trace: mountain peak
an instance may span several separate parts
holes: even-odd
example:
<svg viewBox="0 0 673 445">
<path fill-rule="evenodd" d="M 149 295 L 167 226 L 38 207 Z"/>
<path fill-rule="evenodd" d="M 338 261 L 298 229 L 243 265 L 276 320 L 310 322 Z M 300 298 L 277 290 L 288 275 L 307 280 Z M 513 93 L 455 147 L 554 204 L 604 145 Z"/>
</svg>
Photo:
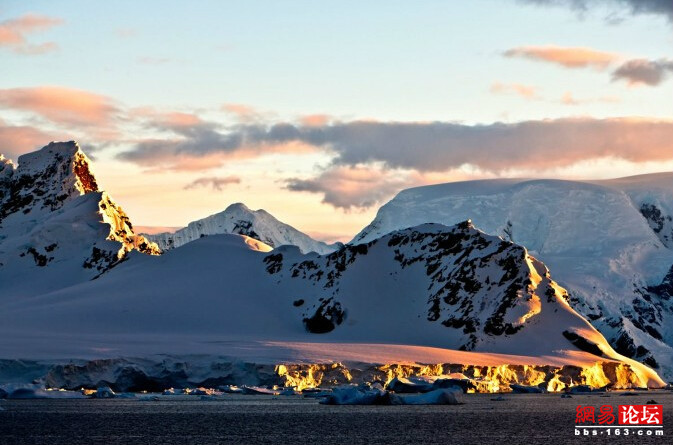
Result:
<svg viewBox="0 0 673 445">
<path fill-rule="evenodd" d="M 51 142 L 40 150 L 20 156 L 18 160 L 17 175 L 32 175 L 36 173 L 41 173 L 51 168 L 59 169 L 66 175 L 61 175 L 62 182 L 65 190 L 72 187 L 82 194 L 99 191 L 97 182 L 90 168 L 91 162 L 75 141 L 66 142 Z"/>
<path fill-rule="evenodd" d="M 230 205 L 223 211 L 199 220 L 191 222 L 186 227 L 171 233 L 145 234 L 146 238 L 158 245 L 161 250 L 170 250 L 205 236 L 221 234 L 234 234 L 243 235 L 262 242 L 267 245 L 274 248 L 283 245 L 295 245 L 303 252 L 309 252 L 313 251 L 322 254 L 334 251 L 339 246 L 326 244 L 315 240 L 291 226 L 280 221 L 263 209 L 252 210 L 244 204 L 239 202 Z"/>
<path fill-rule="evenodd" d="M 62 207 L 65 202 L 85 194 L 99 191 L 97 182 L 90 168 L 90 160 L 81 150 L 77 143 L 73 141 L 67 142 L 52 142 L 38 151 L 22 155 L 18 159 L 18 166 L 15 170 L 11 161 L 3 161 L 0 180 L 5 179 L 5 202 L 0 217 L 21 211 L 28 213 L 34 210 L 43 210 L 52 211 Z"/>
<path fill-rule="evenodd" d="M 250 208 L 245 205 L 244 203 L 239 202 L 237 203 L 233 203 L 228 206 L 224 211 L 225 212 L 241 211 L 246 212 L 253 212 Z"/>
<path fill-rule="evenodd" d="M 15 167 L 12 161 L 6 158 L 0 153 L 0 204 L 4 201 L 5 197 L 9 194 L 10 188 L 10 182 L 12 177 L 14 173 Z"/>
<path fill-rule="evenodd" d="M 107 193 L 100 191 L 90 167 L 91 162 L 74 141 L 66 142 L 52 142 L 38 151 L 20 156 L 17 169 L 9 160 L 0 159 L 0 279 L 6 291 L 15 287 L 19 293 L 24 281 L 40 277 L 42 291 L 97 276 L 118 264 L 133 250 L 148 254 L 159 254 L 160 250 L 156 245 L 134 232 L 130 219 Z"/>
</svg>

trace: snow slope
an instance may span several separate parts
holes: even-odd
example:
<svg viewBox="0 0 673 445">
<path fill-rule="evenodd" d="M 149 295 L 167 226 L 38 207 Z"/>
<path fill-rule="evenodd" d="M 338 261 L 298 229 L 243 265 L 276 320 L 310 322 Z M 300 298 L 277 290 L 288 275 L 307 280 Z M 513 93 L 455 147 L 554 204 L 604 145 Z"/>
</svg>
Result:
<svg viewBox="0 0 673 445">
<path fill-rule="evenodd" d="M 196 239 L 159 256 L 158 246 L 135 234 L 128 218 L 107 194 L 99 190 L 87 159 L 74 142 L 49 144 L 40 151 L 19 157 L 18 168 L 2 158 L 0 166 L 0 290 L 0 357 L 7 359 L 0 367 L 23 369 L 19 358 L 64 359 L 112 357 L 122 362 L 132 355 L 141 357 L 120 368 L 114 363 L 87 362 L 82 372 L 102 366 L 123 381 L 150 354 L 242 354 L 246 344 L 264 345 L 256 353 L 295 360 L 324 352 L 334 361 L 353 356 L 357 344 L 394 345 L 399 354 L 417 357 L 422 348 L 438 348 L 452 357 L 468 359 L 456 350 L 475 351 L 470 360 L 493 360 L 494 366 L 514 355 L 523 363 L 582 363 L 563 372 L 564 382 L 583 381 L 642 385 L 663 383 L 653 371 L 616 353 L 602 335 L 569 306 L 567 292 L 553 281 L 546 266 L 518 244 L 479 231 L 467 220 L 452 226 L 423 224 L 377 236 L 362 244 L 333 246 L 337 250 L 321 255 L 307 241 L 262 211 L 251 212 L 239 204 L 231 208 L 222 226 L 215 217 L 210 228 L 231 230 L 230 223 L 251 235 L 204 235 L 202 226 L 188 236 Z M 583 256 L 627 245 L 641 255 L 642 268 L 653 266 L 650 249 L 666 255 L 666 206 L 659 213 L 647 207 L 648 219 L 619 214 L 626 200 L 654 201 L 635 186 L 631 195 L 610 196 L 609 187 L 589 184 L 572 201 L 598 189 L 617 217 L 611 230 L 620 235 L 620 243 L 576 230 L 575 237 L 595 246 L 583 246 Z M 567 255 L 562 238 L 536 236 L 524 220 L 509 227 L 509 238 L 543 242 L 536 247 L 542 256 L 550 246 Z M 626 282 L 634 263 L 628 254 L 611 261 L 609 270 Z M 647 294 L 651 305 L 665 299 L 666 284 Z M 547 198 L 528 191 L 532 206 L 543 210 Z M 560 376 L 553 371 L 542 380 L 553 386 Z M 275 248 L 258 240 L 268 233 Z M 579 210 L 569 201 L 563 210 L 571 213 Z M 639 232 L 630 226 L 635 220 L 643 226 Z M 169 364 L 151 366 L 158 373 Z M 371 360 L 381 355 L 373 348 Z M 551 228 L 562 219 L 546 224 Z"/>
<path fill-rule="evenodd" d="M 132 250 L 153 254 L 158 253 L 158 248 L 141 236 L 136 235 L 128 218 L 107 193 L 100 191 L 89 166 L 90 162 L 74 142 L 50 144 L 38 151 L 18 157 L 18 168 L 3 158 L 0 162 L 0 300 L 13 296 L 35 295 L 94 278 L 118 263 Z"/>
<path fill-rule="evenodd" d="M 457 182 L 404 190 L 379 210 L 375 219 L 354 238 L 352 243 L 366 242 L 390 231 L 427 222 L 451 224 L 470 218 L 483 230 L 525 246 L 550 267 L 559 283 L 570 292 L 572 306 L 591 321 L 620 352 L 654 365 L 660 364 L 667 375 L 673 375 L 673 343 L 671 287 L 673 252 L 670 248 L 673 237 L 673 172 L 603 181 L 570 181 L 509 179 Z"/>
<path fill-rule="evenodd" d="M 535 357 L 553 357 L 592 354 L 597 362 L 615 360 L 631 365 L 657 381 L 654 373 L 616 353 L 596 330 L 567 304 L 565 292 L 552 281 L 547 268 L 520 246 L 483 233 L 467 222 L 455 226 L 427 225 L 395 232 L 364 245 L 346 246 L 328 255 L 302 254 L 297 247 L 281 247 L 265 253 L 237 235 L 208 236 L 157 257 L 136 254 L 97 279 L 28 299 L 7 299 L 0 307 L 6 321 L 0 328 L 0 357 L 21 358 L 17 350 L 34 351 L 44 348 L 44 337 L 50 339 L 52 354 L 74 358 L 101 354 L 122 357 L 132 354 L 158 354 L 193 347 L 192 353 L 212 353 L 215 347 L 253 341 L 289 343 L 326 342 L 413 345 Z M 64 339 L 55 346 L 52 339 Z"/>
<path fill-rule="evenodd" d="M 284 245 L 294 245 L 299 247 L 302 252 L 315 252 L 323 254 L 336 250 L 338 245 L 331 245 L 315 240 L 291 226 L 281 222 L 264 210 L 251 210 L 241 203 L 229 205 L 224 211 L 190 223 L 184 228 L 178 230 L 173 233 L 167 232 L 150 235 L 144 234 L 147 238 L 156 243 L 163 251 L 176 248 L 207 235 L 228 234 L 241 234 L 259 240 L 272 247 Z"/>
</svg>

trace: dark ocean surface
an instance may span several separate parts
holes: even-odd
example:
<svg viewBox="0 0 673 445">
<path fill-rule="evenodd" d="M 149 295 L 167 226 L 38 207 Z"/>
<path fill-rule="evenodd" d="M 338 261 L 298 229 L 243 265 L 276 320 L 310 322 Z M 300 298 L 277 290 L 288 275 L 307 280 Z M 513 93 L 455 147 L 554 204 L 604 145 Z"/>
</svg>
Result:
<svg viewBox="0 0 673 445">
<path fill-rule="evenodd" d="M 258 396 L 224 395 L 212 400 L 203 400 L 198 396 L 166 396 L 153 401 L 146 396 L 129 399 L 114 399 L 106 400 L 86 399 L 0 400 L 0 445 L 60 444 L 66 445 L 95 444 L 107 445 L 126 444 L 389 444 L 537 444 L 642 443 L 673 444 L 673 393 L 668 391 L 641 392 L 639 396 L 622 396 L 612 392 L 608 398 L 597 395 L 576 395 L 566 400 L 557 395 L 515 394 L 503 395 L 504 401 L 491 401 L 498 395 L 472 394 L 464 396 L 465 404 L 456 406 L 320 406 L 317 401 L 299 396 Z M 637 429 L 631 429 L 628 436 L 607 436 L 606 431 L 596 436 L 575 436 L 576 405 L 587 405 L 595 407 L 597 415 L 600 405 L 612 405 L 616 411 L 618 405 L 643 404 L 652 399 L 664 406 L 664 437 L 637 436 Z"/>
</svg>

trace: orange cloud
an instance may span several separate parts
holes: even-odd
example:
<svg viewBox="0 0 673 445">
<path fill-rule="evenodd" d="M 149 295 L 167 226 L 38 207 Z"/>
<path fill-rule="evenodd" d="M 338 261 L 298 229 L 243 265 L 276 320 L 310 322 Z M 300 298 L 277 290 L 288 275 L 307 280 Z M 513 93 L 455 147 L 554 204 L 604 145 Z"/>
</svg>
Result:
<svg viewBox="0 0 673 445">
<path fill-rule="evenodd" d="M 613 53 L 598 51 L 589 48 L 575 47 L 541 46 L 526 46 L 507 50 L 503 54 L 507 57 L 521 57 L 533 60 L 554 63 L 561 65 L 567 68 L 582 68 L 591 67 L 600 70 L 604 69 L 621 58 L 619 55 Z"/>
<path fill-rule="evenodd" d="M 92 126 L 108 125 L 119 111 L 110 98 L 85 91 L 61 87 L 46 87 L 4 89 L 0 90 L 0 108 L 25 111 L 33 113 L 58 124 Z"/>
<path fill-rule="evenodd" d="M 538 97 L 537 90 L 536 88 L 531 86 L 520 84 L 504 84 L 497 82 L 491 86 L 490 91 L 495 94 L 512 93 L 519 95 L 527 99 L 533 99 Z"/>
<path fill-rule="evenodd" d="M 312 115 L 308 115 L 302 116 L 299 120 L 300 123 L 305 126 L 323 126 L 329 123 L 331 119 L 330 115 L 322 114 L 314 114 Z"/>
<path fill-rule="evenodd" d="M 561 97 L 560 102 L 565 105 L 570 105 L 572 106 L 590 103 L 616 103 L 620 102 L 620 98 L 613 96 L 602 96 L 597 98 L 593 98 L 581 99 L 577 98 L 570 92 L 566 90 Z"/>
<path fill-rule="evenodd" d="M 12 159 L 16 161 L 19 155 L 32 151 L 43 146 L 50 141 L 59 139 L 63 140 L 68 138 L 44 132 L 38 129 L 28 126 L 15 126 L 7 125 L 0 119 L 0 154 L 4 154 L 8 158 Z"/>
<path fill-rule="evenodd" d="M 197 116 L 193 114 L 180 112 L 169 112 L 167 113 L 163 113 L 156 116 L 156 122 L 160 125 L 171 127 L 186 127 L 198 125 L 204 122 Z"/>
<path fill-rule="evenodd" d="M 226 111 L 234 114 L 241 115 L 246 115 L 255 114 L 256 110 L 252 107 L 247 105 L 241 104 L 229 103 L 222 106 L 223 111 Z"/>
<path fill-rule="evenodd" d="M 0 48 L 6 48 L 18 54 L 41 54 L 55 50 L 59 47 L 53 42 L 47 42 L 39 44 L 31 44 L 28 40 L 27 35 L 37 32 L 46 30 L 63 23 L 62 19 L 40 15 L 27 14 L 20 17 L 0 22 Z"/>
</svg>

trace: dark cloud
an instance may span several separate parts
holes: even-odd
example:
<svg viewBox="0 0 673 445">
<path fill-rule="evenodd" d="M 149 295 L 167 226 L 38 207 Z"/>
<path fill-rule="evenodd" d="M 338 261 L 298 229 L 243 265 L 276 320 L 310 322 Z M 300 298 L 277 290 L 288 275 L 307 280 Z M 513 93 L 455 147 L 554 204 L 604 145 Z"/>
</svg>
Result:
<svg viewBox="0 0 673 445">
<path fill-rule="evenodd" d="M 212 188 L 213 190 L 222 191 L 227 185 L 234 184 L 238 184 L 242 181 L 239 177 L 235 176 L 227 176 L 225 177 L 205 177 L 199 178 L 184 186 L 185 190 L 208 187 Z"/>
<path fill-rule="evenodd" d="M 316 177 L 309 179 L 300 179 L 294 178 L 287 180 L 286 188 L 293 191 L 316 193 L 323 194 L 322 202 L 346 210 L 354 208 L 368 208 L 391 196 L 400 190 L 417 184 L 414 175 L 404 175 L 369 166 L 337 166 L 326 170 Z"/>
<path fill-rule="evenodd" d="M 467 125 L 446 122 L 412 123 L 358 121 L 308 127 L 286 123 L 269 126 L 255 125 L 243 126 L 224 132 L 207 123 L 179 131 L 183 137 L 175 140 L 157 140 L 141 142 L 131 151 L 120 154 L 121 158 L 144 166 L 169 165 L 176 169 L 184 168 L 179 164 L 186 159 L 192 160 L 217 155 L 222 158 L 240 156 L 242 152 L 261 154 L 289 150 L 282 148 L 294 143 L 306 144 L 334 155 L 333 164 L 350 166 L 379 162 L 390 168 L 404 168 L 422 171 L 442 171 L 468 164 L 495 173 L 513 169 L 545 169 L 568 166 L 580 161 L 610 156 L 636 162 L 673 159 L 673 122 L 667 121 L 622 118 L 610 119 L 570 118 L 565 119 L 530 121 L 509 124 Z"/>
<path fill-rule="evenodd" d="M 147 128 L 171 134 L 165 139 L 144 139 L 138 142 L 132 150 L 121 153 L 117 155 L 119 159 L 135 163 L 142 166 L 154 169 L 199 170 L 218 166 L 209 163 L 195 162 L 195 157 L 204 158 L 211 154 L 231 153 L 241 146 L 240 135 L 236 133 L 224 134 L 218 124 L 204 121 L 193 115 L 178 113 L 151 116 L 146 123 Z"/>
<path fill-rule="evenodd" d="M 669 21 L 673 22 L 673 1 L 669 0 L 518 0 L 521 2 L 542 5 L 549 5 L 569 7 L 579 11 L 587 11 L 595 7 L 606 6 L 612 8 L 616 8 L 621 11 L 624 10 L 632 14 L 653 14 L 666 16 Z"/>
<path fill-rule="evenodd" d="M 643 84 L 651 86 L 656 86 L 663 82 L 673 70 L 673 61 L 665 59 L 652 61 L 644 59 L 634 59 L 624 63 L 615 70 L 612 75 L 613 80 L 624 80 L 632 85 Z M 673 0 L 670 1 L 673 5 Z"/>
</svg>

